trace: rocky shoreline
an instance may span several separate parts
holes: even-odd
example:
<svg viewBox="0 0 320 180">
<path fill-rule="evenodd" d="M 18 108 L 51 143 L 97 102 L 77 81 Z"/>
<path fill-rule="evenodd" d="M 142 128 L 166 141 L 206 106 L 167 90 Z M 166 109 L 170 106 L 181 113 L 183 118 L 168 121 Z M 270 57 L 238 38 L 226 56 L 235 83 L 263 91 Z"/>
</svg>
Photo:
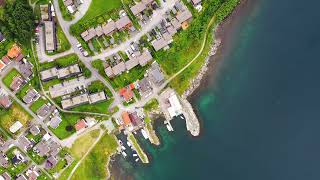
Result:
<svg viewBox="0 0 320 180">
<path fill-rule="evenodd" d="M 209 68 L 208 67 L 210 63 L 210 60 L 214 58 L 211 57 L 213 56 L 217 53 L 218 49 L 221 44 L 221 40 L 220 38 L 216 39 L 213 37 L 215 37 L 215 33 L 219 26 L 218 26 L 213 30 L 215 31 L 212 36 L 212 37 L 214 40 L 214 42 L 212 43 L 210 51 L 209 51 L 204 63 L 199 72 L 197 76 L 192 80 L 190 85 L 188 89 L 182 94 L 182 98 L 186 98 L 192 94 L 200 85 L 202 79 L 206 74 Z"/>
</svg>

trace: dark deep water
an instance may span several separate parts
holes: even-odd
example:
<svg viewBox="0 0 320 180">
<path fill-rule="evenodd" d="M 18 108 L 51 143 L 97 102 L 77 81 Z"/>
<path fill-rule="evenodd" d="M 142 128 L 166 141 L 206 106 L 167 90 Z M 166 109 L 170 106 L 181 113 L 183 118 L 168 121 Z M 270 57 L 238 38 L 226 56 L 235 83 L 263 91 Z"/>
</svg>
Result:
<svg viewBox="0 0 320 180">
<path fill-rule="evenodd" d="M 202 125 L 201 137 L 193 138 L 186 132 L 184 122 L 180 119 L 174 120 L 175 132 L 170 133 L 159 127 L 163 145 L 159 149 L 148 145 L 143 146 L 152 157 L 152 164 L 145 166 L 139 165 L 133 168 L 127 165 L 127 171 L 133 173 L 134 179 L 159 180 L 186 179 L 239 180 L 320 180 L 320 57 L 320 24 L 319 1 L 313 0 L 304 2 L 296 0 L 259 0 L 246 16 L 242 17 L 232 34 L 232 41 L 225 43 L 230 43 L 229 48 L 220 59 L 219 72 L 214 74 L 214 78 L 209 76 L 205 86 L 192 97 L 192 102 L 201 119 Z"/>
</svg>

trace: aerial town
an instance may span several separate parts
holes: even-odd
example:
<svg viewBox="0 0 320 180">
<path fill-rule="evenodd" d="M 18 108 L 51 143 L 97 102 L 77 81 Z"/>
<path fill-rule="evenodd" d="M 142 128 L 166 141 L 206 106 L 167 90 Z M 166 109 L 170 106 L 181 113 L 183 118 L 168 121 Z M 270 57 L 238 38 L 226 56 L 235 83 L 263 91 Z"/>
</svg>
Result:
<svg viewBox="0 0 320 180">
<path fill-rule="evenodd" d="M 93 22 L 89 22 L 91 9 L 90 1 L 74 0 L 35 1 L 32 5 L 36 17 L 35 21 L 34 36 L 31 41 L 31 47 L 9 38 L 5 33 L 0 32 L 0 45 L 4 47 L 0 63 L 0 103 L 1 107 L 0 128 L 0 179 L 76 179 L 78 171 L 82 171 L 82 164 L 91 160 L 85 159 L 98 148 L 108 149 L 105 156 L 109 158 L 100 163 L 108 163 L 110 157 L 118 155 L 135 163 L 149 163 L 150 159 L 139 142 L 140 135 L 152 144 L 157 146 L 161 143 L 153 125 L 156 117 L 160 116 L 164 117 L 163 124 L 169 133 L 175 130 L 170 122 L 178 117 L 185 121 L 187 130 L 194 136 L 198 136 L 200 132 L 200 125 L 197 117 L 186 97 L 171 84 L 199 55 L 187 64 L 183 64 L 173 73 L 168 73 L 162 61 L 158 60 L 160 54 L 173 50 L 177 35 L 187 32 L 193 22 L 204 10 L 201 0 L 193 0 L 189 1 L 175 0 L 160 1 L 156 0 L 126 1 L 101 16 L 97 16 Z"/>
</svg>

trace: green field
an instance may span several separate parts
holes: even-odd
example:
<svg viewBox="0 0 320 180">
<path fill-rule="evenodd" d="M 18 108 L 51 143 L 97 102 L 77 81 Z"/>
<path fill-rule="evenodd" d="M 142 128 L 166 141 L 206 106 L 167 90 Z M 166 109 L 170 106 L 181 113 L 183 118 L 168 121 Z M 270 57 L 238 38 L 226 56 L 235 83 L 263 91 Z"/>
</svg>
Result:
<svg viewBox="0 0 320 180">
<path fill-rule="evenodd" d="M 109 161 L 111 155 L 116 152 L 116 149 L 118 145 L 116 141 L 116 139 L 114 135 L 105 134 L 100 140 L 94 148 L 88 155 L 77 169 L 73 175 L 71 179 L 73 180 L 84 179 L 106 179 L 106 177 L 110 174 L 107 170 L 107 165 Z"/>
<path fill-rule="evenodd" d="M 130 141 L 131 141 L 134 148 L 137 152 L 142 161 L 142 162 L 147 163 L 148 161 L 148 159 L 142 148 L 140 146 L 133 134 L 129 134 L 128 137 Z"/>
<path fill-rule="evenodd" d="M 87 104 L 81 105 L 77 107 L 71 109 L 72 111 L 87 112 L 91 112 L 105 114 L 110 114 L 109 109 L 109 107 L 112 103 L 114 99 L 112 97 L 111 99 L 104 101 L 93 104 Z"/>
<path fill-rule="evenodd" d="M 12 81 L 14 77 L 18 76 L 19 75 L 21 76 L 19 72 L 15 69 L 13 69 L 2 79 L 4 80 L 2 80 L 5 85 L 9 88 Z"/>
<path fill-rule="evenodd" d="M 121 7 L 121 5 L 122 5 L 120 0 L 92 0 L 92 1 L 88 10 L 81 20 L 79 21 L 80 23 L 92 20 L 92 19 L 97 17 L 98 16 L 102 15 L 114 9 Z"/>
<path fill-rule="evenodd" d="M 58 0 L 60 11 L 61 9 L 61 13 L 64 20 L 69 21 L 70 21 L 74 18 L 72 14 L 70 14 L 63 2 L 63 0 Z"/>
<path fill-rule="evenodd" d="M 37 110 L 42 106 L 47 103 L 48 103 L 48 101 L 41 98 L 40 98 L 30 106 L 30 108 L 35 114 Z"/>
<path fill-rule="evenodd" d="M 77 114 L 61 113 L 60 114 L 62 118 L 62 121 L 59 126 L 55 129 L 50 128 L 55 135 L 60 139 L 62 139 L 66 138 L 70 136 L 74 133 L 75 133 L 74 124 L 80 119 L 84 118 L 85 117 Z"/>
<path fill-rule="evenodd" d="M 157 99 L 154 98 L 152 99 L 148 102 L 147 103 L 146 105 L 145 103 L 144 109 L 145 111 L 150 112 L 154 110 L 160 109 L 159 108 L 159 101 L 158 103 Z"/>
</svg>

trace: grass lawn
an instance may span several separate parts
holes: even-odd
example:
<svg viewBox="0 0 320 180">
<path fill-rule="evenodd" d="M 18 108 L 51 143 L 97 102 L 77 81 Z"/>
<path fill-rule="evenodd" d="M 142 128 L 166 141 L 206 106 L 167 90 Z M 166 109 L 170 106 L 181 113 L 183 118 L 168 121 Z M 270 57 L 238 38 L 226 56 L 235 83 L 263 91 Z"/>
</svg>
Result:
<svg viewBox="0 0 320 180">
<path fill-rule="evenodd" d="M 92 1 L 88 10 L 81 20 L 79 21 L 80 23 L 92 20 L 92 19 L 97 17 L 98 16 L 102 15 L 114 9 L 121 7 L 122 5 L 120 0 L 92 0 Z"/>
<path fill-rule="evenodd" d="M 109 161 L 111 155 L 116 152 L 116 149 L 118 145 L 116 139 L 114 135 L 105 134 L 100 140 L 97 144 L 84 160 L 77 169 L 73 175 L 71 179 L 73 180 L 84 179 L 105 179 L 109 174 L 109 173 L 106 168 Z"/>
<path fill-rule="evenodd" d="M 42 106 L 47 103 L 48 103 L 48 101 L 40 97 L 39 99 L 30 106 L 30 108 L 35 114 L 37 110 Z"/>
<path fill-rule="evenodd" d="M 128 85 L 131 83 L 132 83 L 143 78 L 144 76 L 145 71 L 149 68 L 148 67 L 147 65 L 143 67 L 141 66 L 137 66 L 130 70 L 129 73 L 125 72 L 120 75 L 113 78 L 109 80 L 114 88 L 119 89 Z"/>
<path fill-rule="evenodd" d="M 77 107 L 71 109 L 72 111 L 89 112 L 99 113 L 106 114 L 110 114 L 109 109 L 109 107 L 112 103 L 114 99 L 112 97 L 111 99 L 93 104 L 87 104 L 81 105 Z"/>
<path fill-rule="evenodd" d="M 38 153 L 33 152 L 32 148 L 31 151 L 30 149 L 27 153 L 30 158 L 37 164 L 39 165 L 43 163 L 45 161 L 46 157 L 42 157 L 37 154 Z"/>
<path fill-rule="evenodd" d="M 21 164 L 15 165 L 11 164 L 7 169 L 9 174 L 13 177 L 21 173 L 21 172 L 27 168 L 30 163 L 28 160 L 27 162 L 19 163 Z M 15 151 L 20 151 L 20 153 L 24 156 L 26 156 L 21 150 L 16 147 L 12 147 L 14 148 L 9 149 L 7 153 L 6 154 L 8 158 L 8 159 L 12 159 L 15 155 L 14 154 Z"/>
<path fill-rule="evenodd" d="M 49 172 L 49 173 L 53 175 L 54 173 L 58 173 L 59 172 L 64 168 L 66 168 L 64 167 L 68 164 L 67 163 L 65 159 L 60 159 L 56 166 L 53 168 L 47 171 Z"/>
<path fill-rule="evenodd" d="M 12 81 L 14 77 L 18 76 L 18 75 L 22 76 L 21 75 L 16 69 L 13 69 L 7 74 L 6 75 L 3 79 L 3 83 L 9 88 Z"/>
<path fill-rule="evenodd" d="M 158 103 L 157 99 L 154 98 L 152 99 L 146 104 L 145 103 L 144 110 L 148 112 L 155 110 L 157 110 L 159 107 L 159 101 Z"/>
<path fill-rule="evenodd" d="M 106 86 L 100 81 L 99 80 L 95 81 L 91 82 L 91 83 L 87 88 L 90 93 L 95 93 L 100 92 L 106 89 Z"/>
<path fill-rule="evenodd" d="M 40 64 L 41 70 L 43 70 L 51 68 L 56 66 L 61 67 L 65 67 L 75 64 L 79 62 L 79 59 L 77 55 L 75 54 L 71 54 L 66 56 L 53 60 L 55 61 L 49 62 L 48 62 Z"/>
<path fill-rule="evenodd" d="M 14 102 L 10 108 L 8 109 L 2 109 L 0 112 L 0 126 L 8 132 L 9 132 L 9 128 L 18 120 L 22 123 L 25 128 L 27 124 L 31 122 L 32 118 L 32 116 L 25 111 L 18 103 Z"/>
<path fill-rule="evenodd" d="M 63 0 L 58 0 L 60 11 L 61 9 L 61 13 L 64 20 L 69 21 L 70 21 L 74 18 L 72 14 L 70 14 L 63 2 Z"/>
<path fill-rule="evenodd" d="M 47 180 L 52 179 L 48 176 L 47 175 L 47 174 L 42 171 L 41 172 L 40 176 L 37 177 L 37 180 Z"/>
<path fill-rule="evenodd" d="M 84 118 L 85 117 L 80 115 L 74 114 L 64 113 L 60 113 L 61 117 L 62 117 L 62 121 L 58 127 L 56 129 L 50 128 L 55 135 L 60 139 L 62 139 L 66 138 L 70 136 L 74 133 L 75 133 L 74 124 L 80 119 Z"/>
<path fill-rule="evenodd" d="M 74 160 L 76 161 L 72 161 L 74 162 L 64 170 L 59 177 L 58 180 L 67 180 L 69 175 L 74 167 L 75 167 L 78 161 Z"/>
<path fill-rule="evenodd" d="M 74 158 L 78 160 L 81 159 L 88 150 L 92 145 L 93 141 L 94 143 L 98 137 L 100 133 L 100 130 L 98 129 L 96 130 L 94 130 L 82 136 L 75 141 L 70 150 L 69 150 L 71 154 Z"/>
</svg>

